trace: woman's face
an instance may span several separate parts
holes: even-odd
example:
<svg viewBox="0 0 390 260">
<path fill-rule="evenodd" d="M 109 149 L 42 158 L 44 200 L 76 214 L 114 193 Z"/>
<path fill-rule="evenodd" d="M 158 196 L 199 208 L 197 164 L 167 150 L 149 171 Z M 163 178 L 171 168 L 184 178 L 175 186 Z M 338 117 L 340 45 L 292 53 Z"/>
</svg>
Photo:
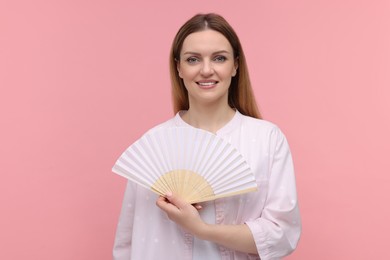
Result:
<svg viewBox="0 0 390 260">
<path fill-rule="evenodd" d="M 195 103 L 202 104 L 218 103 L 227 104 L 228 100 L 228 90 L 231 82 L 231 78 L 235 76 L 237 67 L 235 61 L 232 47 L 227 39 L 221 33 L 208 29 L 207 30 L 196 32 L 188 35 L 184 41 L 180 54 L 180 60 L 177 65 L 178 72 L 183 81 L 188 92 L 190 105 Z"/>
</svg>

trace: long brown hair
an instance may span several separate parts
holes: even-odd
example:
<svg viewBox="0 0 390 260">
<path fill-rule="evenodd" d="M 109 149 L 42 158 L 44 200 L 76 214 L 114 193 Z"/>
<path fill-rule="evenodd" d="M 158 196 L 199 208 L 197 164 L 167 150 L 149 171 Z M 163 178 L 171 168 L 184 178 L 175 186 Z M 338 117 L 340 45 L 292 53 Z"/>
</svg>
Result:
<svg viewBox="0 0 390 260">
<path fill-rule="evenodd" d="M 180 53 L 184 41 L 187 36 L 192 33 L 208 29 L 214 30 L 224 35 L 232 46 L 233 50 L 234 58 L 237 62 L 238 66 L 237 74 L 232 79 L 229 89 L 228 100 L 229 106 L 236 109 L 242 114 L 257 118 L 261 118 L 256 102 L 251 85 L 245 57 L 241 44 L 237 35 L 233 29 L 223 17 L 217 14 L 211 13 L 207 14 L 197 14 L 187 21 L 178 31 L 173 41 L 170 54 L 170 72 L 172 88 L 172 95 L 174 114 L 181 110 L 189 110 L 189 105 L 188 92 L 184 85 L 183 81 L 179 76 L 177 69 L 177 63 L 180 59 Z"/>
</svg>

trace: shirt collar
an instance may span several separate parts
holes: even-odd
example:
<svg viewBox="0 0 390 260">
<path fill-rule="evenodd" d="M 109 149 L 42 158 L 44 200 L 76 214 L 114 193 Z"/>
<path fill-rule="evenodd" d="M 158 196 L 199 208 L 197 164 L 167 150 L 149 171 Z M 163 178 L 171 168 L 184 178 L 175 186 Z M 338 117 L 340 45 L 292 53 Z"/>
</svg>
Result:
<svg viewBox="0 0 390 260">
<path fill-rule="evenodd" d="M 240 125 L 243 116 L 237 109 L 234 116 L 227 124 L 226 123 L 223 127 L 218 130 L 216 134 L 220 136 L 222 136 L 232 131 Z M 175 123 L 176 126 L 187 127 L 194 127 L 184 121 L 181 116 L 183 114 L 187 111 L 184 110 L 180 110 L 182 111 L 177 112 L 174 119 Z"/>
</svg>

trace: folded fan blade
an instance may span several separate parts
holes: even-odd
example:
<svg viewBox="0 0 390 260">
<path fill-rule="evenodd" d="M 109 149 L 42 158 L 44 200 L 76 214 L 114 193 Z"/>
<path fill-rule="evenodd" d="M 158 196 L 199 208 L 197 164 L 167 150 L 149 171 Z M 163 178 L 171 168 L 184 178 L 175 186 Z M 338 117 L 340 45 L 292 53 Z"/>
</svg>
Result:
<svg viewBox="0 0 390 260">
<path fill-rule="evenodd" d="M 256 191 L 257 187 L 254 175 L 244 157 L 230 143 L 214 134 L 203 130 L 191 127 L 173 127 L 154 129 L 149 131 L 123 152 L 113 167 L 114 172 L 160 195 L 164 195 L 169 191 L 177 194 L 188 202 L 194 203 L 204 201 Z"/>
</svg>

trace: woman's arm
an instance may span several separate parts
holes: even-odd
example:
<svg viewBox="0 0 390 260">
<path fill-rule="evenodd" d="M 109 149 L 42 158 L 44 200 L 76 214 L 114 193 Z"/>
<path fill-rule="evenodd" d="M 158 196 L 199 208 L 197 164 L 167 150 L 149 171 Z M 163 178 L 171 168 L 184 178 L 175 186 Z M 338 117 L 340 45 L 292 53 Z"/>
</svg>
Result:
<svg viewBox="0 0 390 260">
<path fill-rule="evenodd" d="M 133 220 L 134 214 L 133 209 L 135 194 L 136 187 L 132 182 L 128 181 L 127 185 L 122 204 L 122 207 L 117 227 L 113 249 L 113 260 L 123 260 L 131 258 L 131 250 L 132 234 Z"/>
<path fill-rule="evenodd" d="M 204 240 L 208 240 L 237 251 L 254 254 L 258 254 L 254 239 L 250 230 L 245 224 L 237 225 L 214 225 L 205 223 L 201 218 L 196 208 L 192 205 L 184 201 L 172 194 L 167 194 L 166 197 L 159 197 L 156 203 L 158 207 L 165 211 L 170 219 L 195 236 Z"/>
<path fill-rule="evenodd" d="M 246 223 L 254 237 L 259 254 L 262 260 L 275 259 L 279 259 L 293 252 L 297 246 L 301 232 L 301 222 L 295 181 L 295 177 L 293 163 L 288 143 L 283 133 L 278 128 L 274 128 L 270 136 L 268 172 L 268 188 L 266 201 L 260 217 L 255 219 L 248 219 Z"/>
</svg>

